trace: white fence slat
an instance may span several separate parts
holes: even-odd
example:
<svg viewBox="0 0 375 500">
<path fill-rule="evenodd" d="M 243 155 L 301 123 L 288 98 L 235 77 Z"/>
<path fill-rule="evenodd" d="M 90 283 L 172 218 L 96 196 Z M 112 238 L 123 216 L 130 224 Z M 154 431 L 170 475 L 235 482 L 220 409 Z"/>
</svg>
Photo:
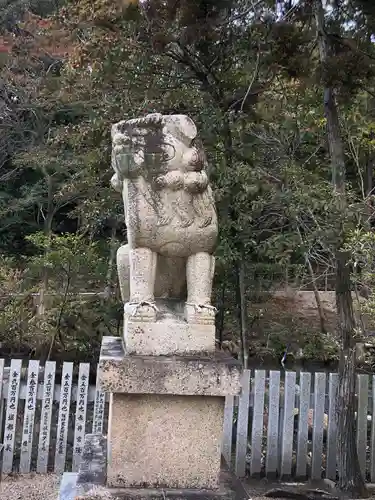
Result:
<svg viewBox="0 0 375 500">
<path fill-rule="evenodd" d="M 315 373 L 314 392 L 313 426 L 312 460 L 311 475 L 311 479 L 321 479 L 322 473 L 322 462 L 323 440 L 324 427 L 325 407 L 326 373 Z"/>
<path fill-rule="evenodd" d="M 222 454 L 228 466 L 231 467 L 232 457 L 232 440 L 233 426 L 234 404 L 234 396 L 228 396 L 225 398 L 224 417 L 223 433 L 222 446 Z"/>
<path fill-rule="evenodd" d="M 72 471 L 75 472 L 78 470 L 81 458 L 84 443 L 86 419 L 87 401 L 89 383 L 90 365 L 89 363 L 81 363 L 79 367 L 77 398 L 75 418 L 74 444 L 73 447 L 73 458 Z"/>
<path fill-rule="evenodd" d="M 5 398 L 4 386 L 3 381 L 4 369 L 5 361 L 4 359 L 0 359 L 0 443 L 2 443 L 2 427 L 4 410 Z"/>
<path fill-rule="evenodd" d="M 60 401 L 56 443 L 55 458 L 55 465 L 54 470 L 56 474 L 64 472 L 65 468 L 67 438 L 69 423 L 70 404 L 72 383 L 73 363 L 69 362 L 64 362 L 63 365 L 61 386 L 62 386 Z"/>
<path fill-rule="evenodd" d="M 244 477 L 246 473 L 246 460 L 248 436 L 249 405 L 250 397 L 250 382 L 251 370 L 244 370 L 242 375 L 241 384 L 241 394 L 239 398 L 239 402 L 237 420 L 236 452 L 235 463 L 235 473 L 237 477 Z"/>
<path fill-rule="evenodd" d="M 326 475 L 327 479 L 336 480 L 337 462 L 337 426 L 336 403 L 338 383 L 338 374 L 334 373 L 329 373 L 329 412 L 328 419 L 327 442 Z"/>
<path fill-rule="evenodd" d="M 93 433 L 102 433 L 103 431 L 104 418 L 105 402 L 105 393 L 100 390 L 98 382 L 98 378 L 97 380 L 96 387 L 96 391 L 94 407 L 94 414 L 92 430 Z"/>
<path fill-rule="evenodd" d="M 266 454 L 266 475 L 268 476 L 272 475 L 275 476 L 278 468 L 278 442 L 279 420 L 280 390 L 280 371 L 270 371 L 269 378 L 269 390 L 268 413 L 267 441 Z"/>
<path fill-rule="evenodd" d="M 27 380 L 27 397 L 25 401 L 23 427 L 21 445 L 20 464 L 19 473 L 29 473 L 30 471 L 32 450 L 36 404 L 36 398 L 39 376 L 39 361 L 34 360 L 30 360 L 28 365 Z"/>
<path fill-rule="evenodd" d="M 15 438 L 17 421 L 17 415 L 18 401 L 22 364 L 22 359 L 11 360 L 10 371 L 10 381 L 8 389 L 4 436 L 3 463 L 2 470 L 4 474 L 12 473 Z"/>
<path fill-rule="evenodd" d="M 285 373 L 284 392 L 284 404 L 282 425 L 280 471 L 280 477 L 291 477 L 293 444 L 294 424 L 295 393 L 296 379 L 296 373 L 288 371 Z"/>
<path fill-rule="evenodd" d="M 43 399 L 40 420 L 39 440 L 38 447 L 37 470 L 38 473 L 47 473 L 49 453 L 49 448 L 51 429 L 51 422 L 53 403 L 53 397 L 55 384 L 56 362 L 46 361 L 44 372 L 43 395 Z"/>
<path fill-rule="evenodd" d="M 367 375 L 362 374 L 357 376 L 357 392 L 358 396 L 357 415 L 357 449 L 360 468 L 363 476 L 365 476 L 366 470 L 366 460 L 367 438 L 367 425 L 368 403 L 369 380 Z"/>
<path fill-rule="evenodd" d="M 265 377 L 266 373 L 265 370 L 255 370 L 255 373 L 253 389 L 254 394 L 253 415 L 251 441 L 250 472 L 251 476 L 258 476 L 261 472 L 262 447 L 264 418 L 264 408 L 265 386 Z"/>
<path fill-rule="evenodd" d="M 298 427 L 297 448 L 296 471 L 296 476 L 299 478 L 305 478 L 307 475 L 307 454 L 308 432 L 308 425 L 310 405 L 311 383 L 311 373 L 301 371 L 299 384 L 300 388 L 300 392 L 298 416 Z"/>
</svg>

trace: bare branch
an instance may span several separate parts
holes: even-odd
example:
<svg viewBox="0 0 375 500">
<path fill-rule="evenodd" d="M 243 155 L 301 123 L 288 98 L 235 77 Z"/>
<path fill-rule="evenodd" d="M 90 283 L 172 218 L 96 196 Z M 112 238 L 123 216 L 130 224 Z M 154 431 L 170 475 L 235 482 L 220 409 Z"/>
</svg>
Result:
<svg viewBox="0 0 375 500">
<path fill-rule="evenodd" d="M 244 104 L 248 97 L 250 91 L 253 86 L 254 83 L 256 78 L 257 78 L 259 71 L 260 54 L 260 50 L 258 48 L 256 63 L 255 69 L 251 80 L 246 92 L 246 93 L 242 101 L 240 110 L 242 113 Z"/>
</svg>

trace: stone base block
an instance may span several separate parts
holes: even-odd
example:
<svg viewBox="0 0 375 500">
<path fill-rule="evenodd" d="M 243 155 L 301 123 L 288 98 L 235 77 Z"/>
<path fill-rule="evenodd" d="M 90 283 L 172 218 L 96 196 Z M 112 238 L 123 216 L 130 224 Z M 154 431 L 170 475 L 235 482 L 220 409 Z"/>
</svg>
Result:
<svg viewBox="0 0 375 500">
<path fill-rule="evenodd" d="M 199 313 L 191 312 L 187 319 L 183 308 L 183 304 L 164 301 L 157 301 L 158 312 L 147 306 L 137 309 L 127 304 L 125 308 L 124 319 L 124 341 L 127 353 L 131 354 L 157 356 L 162 355 L 181 355 L 215 351 L 215 325 L 213 311 Z"/>
<path fill-rule="evenodd" d="M 218 488 L 214 490 L 200 489 L 179 489 L 113 488 L 109 487 L 106 482 L 106 472 L 107 464 L 104 458 L 106 454 L 106 439 L 99 435 L 86 435 L 81 467 L 78 473 L 64 473 L 59 492 L 59 500 L 163 500 L 167 498 L 173 500 L 245 500 L 249 497 L 239 481 L 231 474 L 226 466 L 222 463 Z"/>
<path fill-rule="evenodd" d="M 125 353 L 121 339 L 117 337 L 104 337 L 100 356 L 98 377 L 101 390 L 110 393 L 147 394 L 201 395 L 219 396 L 238 395 L 241 389 L 240 379 L 241 371 L 241 364 L 236 360 L 220 352 L 213 353 L 209 355 L 185 356 L 130 356 Z"/>
<path fill-rule="evenodd" d="M 131 354 L 156 356 L 163 355 L 175 355 L 192 354 L 202 352 L 213 352 L 215 349 L 215 326 L 211 325 L 192 325 L 185 322 L 177 325 L 173 323 L 161 322 L 137 322 L 125 318 L 124 341 L 127 353 Z"/>
<path fill-rule="evenodd" d="M 146 355 L 156 356 L 163 355 L 175 355 L 190 354 L 202 352 L 213 352 L 215 349 L 215 327 L 211 325 L 191 325 L 187 323 L 179 324 L 177 328 L 174 323 L 144 322 L 134 322 L 128 319 L 125 323 L 124 339 L 126 350 L 129 354 Z"/>
<path fill-rule="evenodd" d="M 130 356 L 125 353 L 120 338 L 104 337 L 99 364 L 98 380 L 102 390 L 111 393 L 109 430 L 107 484 L 112 487 L 132 488 L 195 489 L 214 489 L 219 487 L 220 458 L 225 396 L 239 394 L 241 366 L 239 362 L 220 353 L 197 356 Z"/>
<path fill-rule="evenodd" d="M 219 487 L 219 478 L 224 405 L 224 397 L 199 396 L 137 395 L 112 394 L 110 408 L 108 462 L 107 479 L 108 485 L 113 487 L 162 488 L 197 488 L 214 489 Z"/>
</svg>

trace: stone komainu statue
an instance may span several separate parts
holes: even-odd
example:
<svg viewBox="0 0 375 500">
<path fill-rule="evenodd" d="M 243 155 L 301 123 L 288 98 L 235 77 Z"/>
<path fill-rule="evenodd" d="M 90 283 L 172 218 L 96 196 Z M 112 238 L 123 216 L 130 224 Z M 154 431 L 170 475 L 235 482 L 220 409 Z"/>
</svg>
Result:
<svg viewBox="0 0 375 500">
<path fill-rule="evenodd" d="M 143 118 L 122 121 L 112 126 L 112 166 L 115 172 L 111 183 L 123 196 L 128 242 L 118 250 L 117 263 L 123 302 L 137 306 L 136 314 L 153 310 L 156 318 L 155 299 L 176 299 L 185 304 L 185 320 L 193 322 L 197 315 L 191 311 L 200 310 L 207 321 L 213 321 L 214 315 L 211 305 L 211 292 L 214 269 L 214 251 L 217 239 L 217 216 L 212 193 L 205 168 L 206 160 L 202 148 L 196 145 L 197 130 L 193 121 L 185 115 L 172 115 L 150 114 Z"/>
</svg>

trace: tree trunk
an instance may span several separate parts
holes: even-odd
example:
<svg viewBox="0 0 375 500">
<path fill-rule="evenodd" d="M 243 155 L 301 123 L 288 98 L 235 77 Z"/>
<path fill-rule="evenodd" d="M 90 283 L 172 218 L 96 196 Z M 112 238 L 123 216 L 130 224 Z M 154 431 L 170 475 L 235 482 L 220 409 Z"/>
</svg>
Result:
<svg viewBox="0 0 375 500">
<path fill-rule="evenodd" d="M 118 246 L 118 242 L 116 236 L 117 225 L 114 221 L 111 230 L 110 247 L 110 251 L 108 260 L 108 264 L 106 276 L 106 284 L 104 292 L 105 299 L 109 299 L 112 294 L 113 288 L 113 280 L 112 282 L 113 275 L 114 265 L 115 267 L 116 254 Z"/>
<path fill-rule="evenodd" d="M 352 288 L 349 261 L 349 255 L 341 250 L 344 239 L 344 232 L 341 222 L 340 233 L 336 246 L 336 302 L 338 318 L 338 326 L 341 337 L 341 350 L 339 366 L 339 384 L 337 401 L 338 423 L 338 446 L 337 451 L 339 478 L 337 486 L 342 491 L 356 497 L 363 497 L 367 496 L 366 486 L 360 470 L 356 446 L 355 423 L 355 383 L 356 365 L 354 337 L 355 331 L 355 319 L 353 309 Z M 329 87 L 324 87 L 324 107 L 327 124 L 327 136 L 331 162 L 333 192 L 341 213 L 345 213 L 347 207 L 345 179 L 345 157 L 339 122 L 338 112 L 333 89 Z M 327 63 L 330 48 L 325 25 L 325 14 L 321 0 L 315 0 L 314 9 L 320 56 L 320 61 L 323 67 Z"/>
<path fill-rule="evenodd" d="M 370 153 L 365 166 L 365 192 L 366 198 L 365 203 L 366 207 L 365 208 L 365 212 L 367 216 L 365 222 L 367 226 L 369 231 L 371 231 L 374 218 L 373 216 L 374 210 L 374 202 L 372 197 L 374 193 L 373 192 L 373 174 L 375 163 L 375 158 L 373 153 Z"/>
<path fill-rule="evenodd" d="M 240 325 L 241 345 L 243 366 L 246 370 L 248 367 L 248 361 L 249 355 L 247 338 L 248 330 L 248 321 L 247 302 L 246 295 L 245 274 L 245 270 L 243 260 L 239 260 L 237 268 L 237 273 L 238 285 L 237 283 L 238 292 L 237 290 L 239 313 Z"/>
<path fill-rule="evenodd" d="M 374 160 L 373 155 L 370 155 L 367 162 L 366 161 L 365 170 L 365 184 L 366 196 L 370 196 L 372 194 L 373 186 L 373 178 Z"/>
<path fill-rule="evenodd" d="M 234 264 L 237 272 L 237 283 L 236 290 L 238 314 L 240 329 L 240 335 L 243 367 L 247 370 L 249 353 L 247 340 L 248 328 L 248 317 L 246 293 L 244 257 L 243 246 L 235 227 L 235 223 L 238 218 L 238 214 L 235 208 L 235 200 L 238 188 L 238 184 L 234 183 L 233 188 L 228 198 L 228 213 L 231 224 L 230 235 L 239 256 Z M 230 121 L 228 115 L 224 112 L 223 123 L 223 140 L 225 147 L 225 156 L 226 166 L 230 172 L 235 168 L 233 160 L 233 141 Z"/>
<path fill-rule="evenodd" d="M 356 384 L 356 347 L 353 337 L 355 326 L 355 319 L 353 309 L 353 301 L 351 291 L 350 267 L 348 265 L 349 256 L 344 252 L 337 252 L 336 261 L 336 303 L 338 314 L 339 327 L 342 338 L 342 349 L 339 364 L 339 384 L 337 398 L 338 434 L 337 450 L 338 458 L 338 488 L 354 497 L 367 497 L 368 493 L 361 472 L 358 458 L 356 442 L 355 412 L 356 408 L 355 388 Z"/>
<path fill-rule="evenodd" d="M 53 182 L 52 177 L 46 172 L 44 172 L 47 185 L 47 211 L 46 215 L 43 215 L 44 219 L 44 233 L 48 240 L 48 243 L 46 247 L 44 253 L 46 259 L 50 250 L 50 246 L 52 234 L 52 223 L 54 214 L 53 193 Z M 48 288 L 49 274 L 49 270 L 47 265 L 43 266 L 41 285 L 39 291 L 39 300 L 38 304 L 37 315 L 41 316 L 45 314 L 46 306 L 46 295 Z"/>
<path fill-rule="evenodd" d="M 318 311 L 320 322 L 321 331 L 323 334 L 327 334 L 326 323 L 326 318 L 324 313 L 324 309 L 321 301 L 319 292 L 318 288 L 316 284 L 314 271 L 311 262 L 307 253 L 305 253 L 305 261 L 309 271 L 315 299 Z M 297 229 L 301 243 L 303 245 L 303 240 L 301 232 L 298 226 Z"/>
<path fill-rule="evenodd" d="M 320 294 L 318 288 L 316 284 L 314 271 L 311 264 L 310 260 L 306 255 L 306 261 L 311 279 L 314 295 L 318 311 L 320 321 L 320 325 L 321 333 L 323 334 L 327 334 L 326 323 L 326 319 L 323 306 L 321 301 Z"/>
</svg>

